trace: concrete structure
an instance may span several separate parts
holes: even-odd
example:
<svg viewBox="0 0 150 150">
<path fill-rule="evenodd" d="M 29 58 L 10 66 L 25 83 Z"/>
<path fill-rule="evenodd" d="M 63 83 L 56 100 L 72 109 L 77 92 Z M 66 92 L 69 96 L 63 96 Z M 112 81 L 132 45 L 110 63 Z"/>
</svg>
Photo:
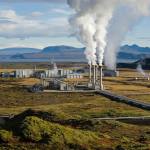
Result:
<svg viewBox="0 0 150 150">
<path fill-rule="evenodd" d="M 73 73 L 73 71 L 68 69 L 69 70 L 63 69 L 58 69 L 58 75 L 59 77 L 63 77 Z"/>
<path fill-rule="evenodd" d="M 55 79 L 42 79 L 42 83 L 43 87 L 45 87 L 47 89 L 54 90 L 67 91 L 71 91 L 75 90 L 75 86 L 71 84 L 68 84 L 68 83 L 61 80 Z"/>
<path fill-rule="evenodd" d="M 11 78 L 15 77 L 15 73 L 13 72 L 1 72 L 0 75 L 2 78 L 10 78 L 11 76 Z"/>
<path fill-rule="evenodd" d="M 58 70 L 45 70 L 45 77 L 48 78 L 58 77 Z"/>
<path fill-rule="evenodd" d="M 68 79 L 82 79 L 83 77 L 83 75 L 81 74 L 75 73 L 71 73 L 73 74 L 67 74 L 66 77 Z"/>
<path fill-rule="evenodd" d="M 103 74 L 103 70 L 102 66 L 99 66 L 100 74 L 100 90 L 103 90 L 103 79 L 102 81 Z"/>
<path fill-rule="evenodd" d="M 18 78 L 28 78 L 33 76 L 34 72 L 34 70 L 30 69 L 17 69 L 15 72 L 15 77 Z"/>
<path fill-rule="evenodd" d="M 34 77 L 37 78 L 42 79 L 40 78 L 45 78 L 46 76 L 45 75 L 45 71 L 41 70 L 43 71 L 40 70 L 39 72 L 38 70 L 34 72 Z"/>
<path fill-rule="evenodd" d="M 106 77 L 118 77 L 119 75 L 119 71 L 113 70 L 103 70 L 103 76 Z"/>
</svg>

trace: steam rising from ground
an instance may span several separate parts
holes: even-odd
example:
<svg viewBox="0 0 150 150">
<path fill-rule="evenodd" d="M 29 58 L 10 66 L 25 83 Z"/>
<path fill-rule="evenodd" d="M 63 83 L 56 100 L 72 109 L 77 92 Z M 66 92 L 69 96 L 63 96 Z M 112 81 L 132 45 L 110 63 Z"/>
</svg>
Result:
<svg viewBox="0 0 150 150">
<path fill-rule="evenodd" d="M 150 13 L 150 1 L 148 0 L 128 0 L 124 2 L 121 5 L 115 12 L 109 26 L 107 38 L 107 47 L 105 51 L 105 65 L 110 69 L 115 69 L 116 67 L 116 60 L 117 54 L 119 50 L 120 46 L 122 42 L 125 38 L 126 34 L 134 28 L 134 26 L 138 24 L 144 16 L 148 16 Z"/>
<path fill-rule="evenodd" d="M 138 72 L 145 77 L 146 75 L 146 74 L 142 68 L 141 64 L 138 64 L 137 69 Z"/>
<path fill-rule="evenodd" d="M 73 8 L 75 11 L 75 15 L 71 18 L 70 23 L 74 26 L 75 32 L 78 38 L 86 47 L 85 53 L 86 57 L 88 60 L 89 64 L 93 64 L 94 66 L 97 62 L 100 65 L 102 65 L 104 56 L 105 53 L 105 65 L 110 69 L 115 69 L 116 65 L 116 56 L 120 46 L 126 35 L 130 30 L 132 30 L 135 25 L 140 21 L 143 16 L 148 16 L 150 13 L 150 0 L 124 0 L 126 1 L 120 0 L 68 0 L 68 2 L 69 6 Z"/>
</svg>

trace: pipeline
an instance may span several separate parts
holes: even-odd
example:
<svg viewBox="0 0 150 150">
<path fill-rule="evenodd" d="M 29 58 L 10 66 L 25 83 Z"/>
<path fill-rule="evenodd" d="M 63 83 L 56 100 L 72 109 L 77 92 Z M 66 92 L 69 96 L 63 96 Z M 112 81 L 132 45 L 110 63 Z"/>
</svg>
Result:
<svg viewBox="0 0 150 150">
<path fill-rule="evenodd" d="M 101 91 L 96 91 L 96 94 L 98 94 L 110 99 L 110 100 L 123 103 L 128 104 L 128 105 L 143 109 L 148 110 L 150 110 L 150 104 L 142 102 L 140 102 L 136 100 L 123 96 L 115 94 L 109 91 L 103 90 L 99 90 Z"/>
</svg>

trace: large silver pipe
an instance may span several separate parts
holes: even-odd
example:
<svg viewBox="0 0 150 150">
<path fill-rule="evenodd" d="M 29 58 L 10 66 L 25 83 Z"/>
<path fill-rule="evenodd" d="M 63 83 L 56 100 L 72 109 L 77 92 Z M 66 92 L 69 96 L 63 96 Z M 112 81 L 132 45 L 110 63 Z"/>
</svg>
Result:
<svg viewBox="0 0 150 150">
<path fill-rule="evenodd" d="M 99 66 L 100 72 L 100 90 L 103 90 L 103 79 L 102 81 L 103 75 L 103 70 L 102 66 Z"/>
</svg>

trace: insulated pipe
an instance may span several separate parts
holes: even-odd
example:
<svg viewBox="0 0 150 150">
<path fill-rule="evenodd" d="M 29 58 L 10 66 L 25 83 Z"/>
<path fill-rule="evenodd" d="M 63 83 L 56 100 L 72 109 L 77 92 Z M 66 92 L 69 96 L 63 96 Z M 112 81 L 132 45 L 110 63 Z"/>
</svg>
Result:
<svg viewBox="0 0 150 150">
<path fill-rule="evenodd" d="M 99 66 L 100 70 L 100 90 L 103 90 L 103 82 L 102 81 L 103 75 L 102 71 L 103 73 L 102 68 L 102 66 Z"/>
</svg>

